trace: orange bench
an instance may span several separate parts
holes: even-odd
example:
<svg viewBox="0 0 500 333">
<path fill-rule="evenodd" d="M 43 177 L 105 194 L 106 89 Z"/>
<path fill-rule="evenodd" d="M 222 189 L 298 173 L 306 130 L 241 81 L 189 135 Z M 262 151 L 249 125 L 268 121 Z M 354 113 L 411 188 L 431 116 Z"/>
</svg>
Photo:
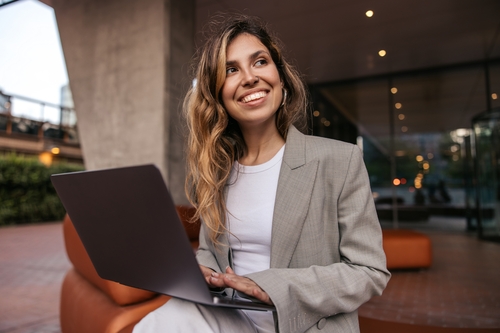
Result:
<svg viewBox="0 0 500 333">
<path fill-rule="evenodd" d="M 170 298 L 147 291 L 133 288 L 100 278 L 94 268 L 69 217 L 66 216 L 63 223 L 63 231 L 67 255 L 73 266 L 65 276 L 61 291 L 60 316 L 61 332 L 66 333 L 86 333 L 90 332 L 109 333 L 127 333 L 132 332 L 133 328 L 145 315 L 164 304 Z M 194 212 L 193 208 L 178 205 L 177 209 L 193 247 L 198 248 L 199 223 L 193 224 L 187 222 Z"/>
<path fill-rule="evenodd" d="M 412 230 L 390 229 L 383 229 L 383 246 L 387 261 L 387 269 L 394 269 L 429 268 L 432 263 L 432 245 L 429 237 L 421 233 Z"/>
</svg>

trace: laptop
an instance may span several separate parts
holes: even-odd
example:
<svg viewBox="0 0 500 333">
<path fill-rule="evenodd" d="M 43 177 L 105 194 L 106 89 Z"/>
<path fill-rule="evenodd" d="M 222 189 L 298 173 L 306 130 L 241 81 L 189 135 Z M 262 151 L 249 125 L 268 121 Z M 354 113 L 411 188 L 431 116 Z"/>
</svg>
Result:
<svg viewBox="0 0 500 333">
<path fill-rule="evenodd" d="M 250 298 L 231 297 L 223 293 L 211 292 L 201 272 L 189 240 L 159 169 L 153 164 L 128 167 L 51 175 L 51 180 L 99 276 L 104 279 L 115 281 L 121 284 L 155 292 L 206 305 L 252 310 L 275 310 L 274 307 Z"/>
</svg>

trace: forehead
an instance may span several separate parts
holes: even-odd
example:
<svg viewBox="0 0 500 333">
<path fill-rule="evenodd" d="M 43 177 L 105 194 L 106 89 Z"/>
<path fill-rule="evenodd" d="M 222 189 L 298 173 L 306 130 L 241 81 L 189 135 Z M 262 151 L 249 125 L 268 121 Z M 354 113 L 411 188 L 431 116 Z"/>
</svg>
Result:
<svg viewBox="0 0 500 333">
<path fill-rule="evenodd" d="M 228 61 L 236 60 L 236 59 L 241 57 L 245 58 L 253 54 L 257 51 L 266 51 L 269 55 L 269 51 L 265 45 L 256 37 L 252 35 L 246 33 L 242 33 L 234 38 L 228 46 L 226 52 L 226 56 Z"/>
</svg>

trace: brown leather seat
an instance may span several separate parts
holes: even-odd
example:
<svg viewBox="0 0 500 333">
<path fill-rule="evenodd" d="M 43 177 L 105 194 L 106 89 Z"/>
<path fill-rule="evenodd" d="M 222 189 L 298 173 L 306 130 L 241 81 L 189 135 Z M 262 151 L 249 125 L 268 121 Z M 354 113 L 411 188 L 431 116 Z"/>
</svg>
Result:
<svg viewBox="0 0 500 333">
<path fill-rule="evenodd" d="M 432 263 L 432 245 L 429 237 L 421 233 L 412 230 L 386 229 L 383 232 L 383 246 L 387 261 L 387 269 L 429 268 Z"/>
<path fill-rule="evenodd" d="M 147 314 L 165 303 L 170 298 L 147 291 L 129 287 L 100 278 L 94 268 L 69 217 L 65 216 L 63 228 L 66 251 L 73 268 L 69 270 L 64 279 L 61 292 L 60 315 L 61 329 L 63 333 L 84 333 L 91 332 L 104 333 L 131 332 L 134 326 Z M 178 205 L 177 209 L 193 247 L 197 249 L 198 243 L 199 223 L 188 223 L 194 213 L 194 208 Z"/>
</svg>

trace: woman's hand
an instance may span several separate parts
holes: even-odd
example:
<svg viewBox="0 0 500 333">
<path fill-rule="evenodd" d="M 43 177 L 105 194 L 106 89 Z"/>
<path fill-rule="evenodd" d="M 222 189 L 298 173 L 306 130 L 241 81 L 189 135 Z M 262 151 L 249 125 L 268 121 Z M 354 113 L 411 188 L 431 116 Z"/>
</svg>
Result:
<svg viewBox="0 0 500 333">
<path fill-rule="evenodd" d="M 211 278 L 213 273 L 217 274 L 215 271 L 210 268 L 206 267 L 207 266 L 200 265 L 200 268 L 203 275 L 210 289 L 211 288 L 220 288 L 216 285 L 213 285 L 211 282 Z M 221 288 L 226 288 L 224 287 L 220 287 Z"/>
<path fill-rule="evenodd" d="M 209 286 L 224 288 L 231 288 L 238 291 L 253 297 L 266 304 L 273 305 L 273 303 L 268 294 L 259 287 L 255 282 L 248 278 L 240 276 L 235 274 L 233 270 L 229 267 L 226 268 L 226 272 L 225 274 L 214 272 L 213 270 L 203 267 L 209 271 L 202 270 L 202 271 L 206 279 L 208 278 L 205 272 L 211 271 L 210 276 L 208 282 Z"/>
</svg>

